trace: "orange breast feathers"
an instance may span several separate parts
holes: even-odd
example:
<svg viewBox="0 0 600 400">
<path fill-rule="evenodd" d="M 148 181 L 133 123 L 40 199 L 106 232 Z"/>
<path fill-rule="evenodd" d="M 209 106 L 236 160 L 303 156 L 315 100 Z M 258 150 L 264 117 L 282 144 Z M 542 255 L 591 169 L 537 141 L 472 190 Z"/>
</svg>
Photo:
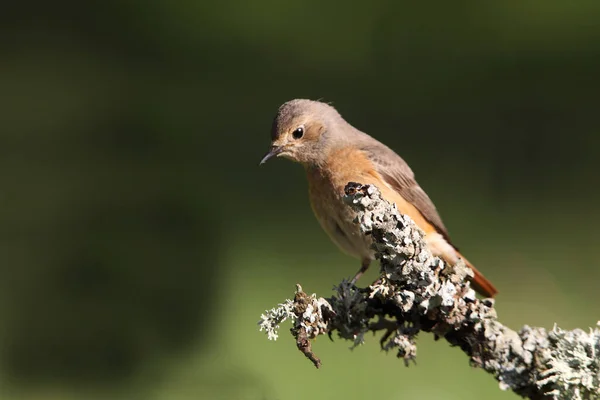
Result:
<svg viewBox="0 0 600 400">
<path fill-rule="evenodd" d="M 368 158 L 364 152 L 356 148 L 346 147 L 332 153 L 328 159 L 327 168 L 332 182 L 339 193 L 343 193 L 344 189 L 348 182 L 355 182 L 363 184 L 371 184 L 376 186 L 380 191 L 384 199 L 391 203 L 395 203 L 400 213 L 410 216 L 417 225 L 426 233 L 436 232 L 435 227 L 428 222 L 417 208 L 406 200 L 386 182 L 376 170 L 373 164 Z"/>
<path fill-rule="evenodd" d="M 472 286 L 476 291 L 485 296 L 493 297 L 497 292 L 494 286 L 465 258 L 446 239 L 423 215 L 415 206 L 404 198 L 386 182 L 376 169 L 365 153 L 358 148 L 346 147 L 332 153 L 328 159 L 325 169 L 329 179 L 335 190 L 339 193 L 343 193 L 346 185 L 350 182 L 375 185 L 380 191 L 383 198 L 391 203 L 395 203 L 400 213 L 408 215 L 425 234 L 425 240 L 431 252 L 451 264 L 455 264 L 461 257 L 473 271 L 475 275 L 472 280 Z"/>
</svg>

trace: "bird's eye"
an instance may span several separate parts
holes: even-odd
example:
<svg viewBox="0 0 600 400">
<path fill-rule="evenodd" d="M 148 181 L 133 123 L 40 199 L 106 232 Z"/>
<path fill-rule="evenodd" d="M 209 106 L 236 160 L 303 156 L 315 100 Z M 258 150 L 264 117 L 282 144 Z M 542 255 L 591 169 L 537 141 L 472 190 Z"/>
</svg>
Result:
<svg viewBox="0 0 600 400">
<path fill-rule="evenodd" d="M 293 131 L 292 135 L 294 139 L 299 139 L 303 137 L 304 133 L 304 127 L 302 126 L 300 126 Z"/>
</svg>

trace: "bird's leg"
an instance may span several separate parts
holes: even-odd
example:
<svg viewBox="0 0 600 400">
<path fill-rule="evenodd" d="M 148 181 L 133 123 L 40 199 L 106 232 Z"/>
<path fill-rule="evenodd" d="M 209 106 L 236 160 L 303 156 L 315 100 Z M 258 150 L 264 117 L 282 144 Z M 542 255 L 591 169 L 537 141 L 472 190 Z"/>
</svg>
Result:
<svg viewBox="0 0 600 400">
<path fill-rule="evenodd" d="M 366 272 L 370 265 L 371 261 L 372 260 L 366 259 L 364 259 L 361 264 L 361 267 L 355 275 L 351 282 L 350 282 L 353 286 L 361 276 Z"/>
</svg>

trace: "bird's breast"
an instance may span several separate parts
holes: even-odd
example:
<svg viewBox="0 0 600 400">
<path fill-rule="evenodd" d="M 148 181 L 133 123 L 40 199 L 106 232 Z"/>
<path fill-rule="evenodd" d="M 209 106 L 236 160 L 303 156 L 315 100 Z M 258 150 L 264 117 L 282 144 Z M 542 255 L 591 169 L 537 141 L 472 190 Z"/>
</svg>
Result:
<svg viewBox="0 0 600 400">
<path fill-rule="evenodd" d="M 343 201 L 345 187 L 350 182 L 375 185 L 380 191 L 383 198 L 389 202 L 395 204 L 399 212 L 410 217 L 425 233 L 425 239 L 433 253 L 452 263 L 456 262 L 458 255 L 455 249 L 436 229 L 411 202 L 407 201 L 402 195 L 385 181 L 376 169 L 365 153 L 355 148 L 349 147 L 332 153 L 323 167 L 315 168 L 307 168 L 310 201 L 314 212 L 321 225 L 330 237 L 343 251 L 357 258 L 374 260 L 374 252 L 371 248 L 372 240 L 371 235 L 364 235 L 360 230 L 360 226 L 355 221 L 357 214 L 352 208 Z"/>
<path fill-rule="evenodd" d="M 359 225 L 353 222 L 356 216 L 356 212 L 349 206 L 343 202 L 343 191 L 341 192 L 325 177 L 319 176 L 309 177 L 309 195 L 311 206 L 316 217 L 321 226 L 335 244 L 343 251 L 357 258 L 372 258 L 372 252 L 370 248 L 371 243 L 361 234 Z"/>
<path fill-rule="evenodd" d="M 365 184 L 376 184 L 371 172 L 372 168 L 366 158 L 359 153 L 351 151 L 344 151 L 334 155 L 325 166 L 318 168 L 307 168 L 307 175 L 309 186 L 309 197 L 314 214 L 322 227 L 334 243 L 345 252 L 357 258 L 364 259 L 373 259 L 372 238 L 361 233 L 359 225 L 354 222 L 357 214 L 352 208 L 343 201 L 345 185 L 349 182 L 357 182 Z"/>
</svg>

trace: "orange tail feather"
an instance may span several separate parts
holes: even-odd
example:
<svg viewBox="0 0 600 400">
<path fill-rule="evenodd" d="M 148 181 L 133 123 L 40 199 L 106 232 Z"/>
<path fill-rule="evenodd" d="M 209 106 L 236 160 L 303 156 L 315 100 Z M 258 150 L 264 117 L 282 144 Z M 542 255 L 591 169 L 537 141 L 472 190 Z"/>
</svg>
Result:
<svg viewBox="0 0 600 400">
<path fill-rule="evenodd" d="M 474 276 L 471 280 L 471 287 L 478 293 L 483 296 L 488 297 L 494 297 L 498 292 L 494 285 L 481 274 L 464 256 L 460 255 L 466 265 L 472 269 L 474 273 Z"/>
</svg>

